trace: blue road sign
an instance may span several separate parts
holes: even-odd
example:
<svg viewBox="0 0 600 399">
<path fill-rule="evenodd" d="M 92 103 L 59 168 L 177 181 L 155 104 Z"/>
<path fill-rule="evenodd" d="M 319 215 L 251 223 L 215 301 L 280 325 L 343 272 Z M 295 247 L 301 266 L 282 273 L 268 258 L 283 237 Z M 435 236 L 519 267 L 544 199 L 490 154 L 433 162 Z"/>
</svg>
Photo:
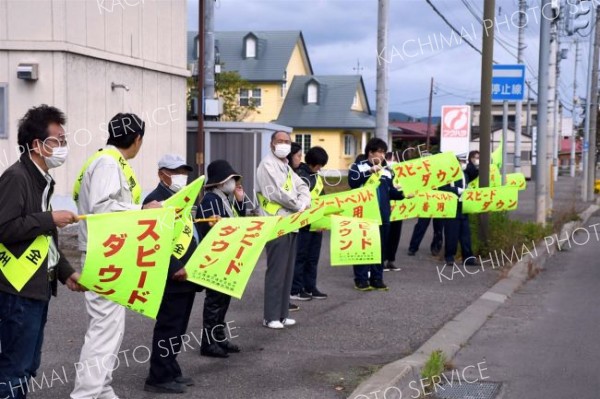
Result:
<svg viewBox="0 0 600 399">
<path fill-rule="evenodd" d="M 493 65 L 492 84 L 492 101 L 516 101 L 524 99 L 525 85 L 525 66 L 521 64 L 515 65 Z"/>
</svg>

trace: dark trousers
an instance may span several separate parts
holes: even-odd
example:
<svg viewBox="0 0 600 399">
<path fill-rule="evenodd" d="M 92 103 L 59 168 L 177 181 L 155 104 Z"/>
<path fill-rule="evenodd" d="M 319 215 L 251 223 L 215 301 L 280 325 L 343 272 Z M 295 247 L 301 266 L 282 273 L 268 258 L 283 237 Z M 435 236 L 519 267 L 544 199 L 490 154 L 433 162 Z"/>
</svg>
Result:
<svg viewBox="0 0 600 399">
<path fill-rule="evenodd" d="M 296 245 L 297 233 L 290 233 L 270 241 L 266 244 L 267 260 L 267 269 L 265 275 L 264 306 L 264 320 L 269 321 L 279 321 L 288 317 L 289 313 L 289 302 L 292 283 L 294 274 L 294 270 L 296 255 Z"/>
<path fill-rule="evenodd" d="M 41 361 L 41 350 L 48 309 L 48 302 L 26 298 L 0 291 L 0 398 L 23 399 L 27 397 L 29 379 L 35 376 Z"/>
<path fill-rule="evenodd" d="M 323 235 L 321 232 L 312 232 L 307 229 L 300 229 L 297 238 L 297 249 L 294 272 L 294 276 L 292 286 L 291 293 L 299 293 L 303 291 L 311 293 L 317 288 L 317 271 Z"/>
<path fill-rule="evenodd" d="M 409 245 L 409 251 L 413 252 L 417 252 L 431 220 L 433 220 L 433 230 L 434 230 L 432 242 L 430 248 L 432 252 L 437 252 L 441 249 L 443 241 L 443 236 L 444 222 L 442 219 L 432 218 L 419 218 L 414 228 Z"/>
<path fill-rule="evenodd" d="M 386 244 L 387 248 L 384 259 L 391 262 L 394 262 L 398 248 L 401 236 L 402 228 L 402 221 L 395 221 L 390 223 L 389 238 L 389 242 Z"/>
<path fill-rule="evenodd" d="M 461 252 L 463 261 L 472 256 L 470 228 L 468 216 L 459 212 L 456 217 L 457 218 L 445 219 L 444 224 L 445 248 L 445 262 L 454 262 L 454 258 L 456 254 L 459 240 L 461 247 Z"/>
<path fill-rule="evenodd" d="M 225 319 L 231 300 L 231 296 L 225 294 L 211 289 L 207 288 L 204 304 L 203 317 L 203 325 L 202 346 L 210 345 L 215 343 L 224 342 L 227 338 L 225 332 Z"/>
<path fill-rule="evenodd" d="M 379 228 L 380 232 L 381 244 L 382 262 L 378 264 L 367 265 L 353 266 L 355 282 L 357 283 L 361 282 L 374 281 L 383 281 L 383 261 L 386 253 L 387 247 L 387 243 L 389 239 L 390 223 L 383 223 Z M 370 277 L 368 276 L 370 271 Z"/>
<path fill-rule="evenodd" d="M 176 378 L 183 374 L 177 361 L 177 355 L 183 350 L 182 345 L 182 335 L 186 333 L 190 316 L 192 309 L 195 296 L 195 291 L 190 292 L 176 293 L 165 293 L 158 312 L 152 340 L 152 351 L 150 361 L 150 371 L 146 382 L 157 384 L 171 382 Z"/>
</svg>

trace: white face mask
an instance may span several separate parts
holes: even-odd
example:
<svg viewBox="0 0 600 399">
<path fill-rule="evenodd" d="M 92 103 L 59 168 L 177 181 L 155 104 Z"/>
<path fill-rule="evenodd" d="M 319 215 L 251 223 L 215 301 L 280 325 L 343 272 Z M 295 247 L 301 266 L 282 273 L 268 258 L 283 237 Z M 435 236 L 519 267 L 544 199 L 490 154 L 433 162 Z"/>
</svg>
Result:
<svg viewBox="0 0 600 399">
<path fill-rule="evenodd" d="M 474 160 L 473 162 L 474 166 L 478 167 L 479 165 L 479 160 Z"/>
<path fill-rule="evenodd" d="M 274 155 L 279 158 L 285 158 L 291 151 L 291 144 L 276 144 L 275 147 Z"/>
<path fill-rule="evenodd" d="M 187 185 L 188 176 L 186 175 L 181 174 L 179 175 L 172 175 L 170 176 L 171 180 L 171 184 L 169 187 L 172 191 L 177 192 Z"/>
<path fill-rule="evenodd" d="M 66 160 L 69 151 L 67 146 L 62 146 L 58 147 L 54 147 L 52 150 L 52 155 L 48 157 L 43 157 L 44 161 L 46 165 L 49 169 L 56 168 L 62 165 Z"/>
<path fill-rule="evenodd" d="M 224 183 L 221 189 L 225 194 L 229 195 L 233 193 L 236 187 L 236 182 L 234 178 L 230 178 Z"/>
<path fill-rule="evenodd" d="M 463 171 L 466 170 L 467 164 L 463 163 L 461 163 L 461 167 Z"/>
</svg>

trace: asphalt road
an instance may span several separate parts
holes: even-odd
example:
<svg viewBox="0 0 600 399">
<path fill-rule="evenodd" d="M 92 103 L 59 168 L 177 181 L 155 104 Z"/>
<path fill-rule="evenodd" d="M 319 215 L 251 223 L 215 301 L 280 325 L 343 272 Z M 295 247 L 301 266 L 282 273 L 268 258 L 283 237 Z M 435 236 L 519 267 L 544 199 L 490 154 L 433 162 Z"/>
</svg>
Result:
<svg viewBox="0 0 600 399">
<path fill-rule="evenodd" d="M 573 239 L 582 245 L 573 244 L 572 249 L 559 253 L 547 262 L 543 271 L 536 279 L 530 281 L 498 311 L 459 353 L 454 362 L 459 369 L 485 361 L 487 381 L 503 382 L 503 399 L 561 399 L 568 398 L 595 399 L 600 397 L 600 379 L 598 375 L 598 355 L 600 351 L 600 298 L 597 291 L 600 284 L 600 243 L 592 225 L 600 232 L 600 212 L 584 225 L 588 233 L 582 230 Z"/>
</svg>

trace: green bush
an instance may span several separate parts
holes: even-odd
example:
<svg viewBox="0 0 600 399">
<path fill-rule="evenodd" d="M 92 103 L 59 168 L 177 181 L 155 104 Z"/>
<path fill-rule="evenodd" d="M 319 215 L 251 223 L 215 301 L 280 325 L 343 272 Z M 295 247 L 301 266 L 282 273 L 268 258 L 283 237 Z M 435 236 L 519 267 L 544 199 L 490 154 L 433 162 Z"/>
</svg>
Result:
<svg viewBox="0 0 600 399">
<path fill-rule="evenodd" d="M 421 371 L 421 376 L 423 380 L 422 385 L 426 392 L 423 392 L 426 394 L 430 392 L 435 382 L 439 382 L 441 379 L 441 375 L 444 370 L 446 361 L 446 357 L 442 350 L 436 350 L 431 353 L 429 358 Z"/>
</svg>

